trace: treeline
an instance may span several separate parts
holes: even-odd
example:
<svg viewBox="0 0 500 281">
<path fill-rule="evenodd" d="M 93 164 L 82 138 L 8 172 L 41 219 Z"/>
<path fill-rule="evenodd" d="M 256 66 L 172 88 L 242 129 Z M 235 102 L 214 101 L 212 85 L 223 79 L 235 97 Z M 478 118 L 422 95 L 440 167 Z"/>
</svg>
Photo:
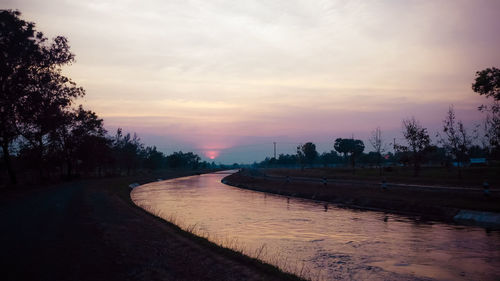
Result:
<svg viewBox="0 0 500 281">
<path fill-rule="evenodd" d="M 112 174 L 130 174 L 142 169 L 154 170 L 163 168 L 182 169 L 195 169 L 212 167 L 215 165 L 200 161 L 198 154 L 178 152 L 166 156 L 154 147 L 145 146 L 136 135 L 124 134 L 120 128 L 114 136 L 109 136 L 103 126 L 103 120 L 98 117 L 96 113 L 79 105 L 75 105 L 76 100 L 84 96 L 86 92 L 69 78 L 63 75 L 61 68 L 74 62 L 74 56 L 65 37 L 59 36 L 50 42 L 41 32 L 36 31 L 34 23 L 20 19 L 20 11 L 0 10 L 0 144 L 2 148 L 0 155 L 3 160 L 0 165 L 0 185 L 6 172 L 12 184 L 16 184 L 19 178 L 30 182 L 57 178 L 84 175 L 102 176 Z"/>
<path fill-rule="evenodd" d="M 471 164 L 484 165 L 494 163 L 498 164 L 500 156 L 500 70 L 494 67 L 477 72 L 472 88 L 474 92 L 492 99 L 489 105 L 481 105 L 478 109 L 483 112 L 485 117 L 482 123 L 478 124 L 471 130 L 466 129 L 462 121 L 457 119 L 453 106 L 450 107 L 443 120 L 441 132 L 436 133 L 436 142 L 432 144 L 428 129 L 424 127 L 413 117 L 402 120 L 402 127 L 403 143 L 385 142 L 379 127 L 372 132 L 369 141 L 372 151 L 365 154 L 365 145 L 362 140 L 351 138 L 338 138 L 332 143 L 334 150 L 320 154 L 316 150 L 315 143 L 309 142 L 298 146 L 296 154 L 282 154 L 277 158 L 266 158 L 263 162 L 253 164 L 260 167 L 301 167 L 350 165 L 354 170 L 356 164 L 364 166 L 376 166 L 401 165 L 413 167 L 414 175 L 418 175 L 422 165 L 437 165 L 457 168 L 459 177 L 462 177 L 462 167 L 469 165 L 472 158 L 478 158 L 476 162 Z"/>
<path fill-rule="evenodd" d="M 397 165 L 409 166 L 413 164 L 411 152 L 407 151 L 398 151 L 394 152 L 390 151 L 380 154 L 374 151 L 366 152 L 360 152 L 357 154 L 346 153 L 346 154 L 333 150 L 321 153 L 314 150 L 308 153 L 309 158 L 305 158 L 299 154 L 279 154 L 277 158 L 272 157 L 268 157 L 262 161 L 254 164 L 254 166 L 263 167 L 293 167 L 297 168 L 306 167 L 333 167 L 346 166 L 353 167 L 353 159 L 356 167 L 373 167 Z M 446 166 L 450 167 L 458 164 L 452 156 L 448 153 L 444 147 L 435 145 L 429 145 L 426 150 L 421 160 L 423 164 L 435 166 Z M 490 159 L 488 150 L 478 145 L 472 145 L 468 155 L 468 160 L 471 158 L 483 158 Z M 314 145 L 314 143 L 309 142 L 308 145 Z M 305 144 L 300 146 L 301 150 Z M 461 166 L 466 166 L 463 162 Z"/>
<path fill-rule="evenodd" d="M 218 165 L 204 161 L 196 154 L 189 152 L 185 153 L 181 151 L 166 155 L 158 150 L 155 146 L 145 146 L 136 134 L 124 133 L 119 128 L 114 136 L 108 135 L 102 127 L 102 122 L 99 122 L 100 134 L 90 134 L 86 132 L 70 135 L 75 137 L 73 142 L 61 142 L 57 139 L 49 138 L 42 148 L 44 152 L 40 157 L 38 148 L 30 146 L 22 137 L 18 141 L 19 149 L 15 155 L 11 157 L 15 170 L 19 171 L 22 175 L 31 177 L 31 181 L 47 180 L 61 178 L 72 178 L 82 176 L 92 176 L 129 175 L 142 171 L 151 171 L 163 169 L 187 169 L 191 170 L 204 169 L 218 169 Z"/>
</svg>

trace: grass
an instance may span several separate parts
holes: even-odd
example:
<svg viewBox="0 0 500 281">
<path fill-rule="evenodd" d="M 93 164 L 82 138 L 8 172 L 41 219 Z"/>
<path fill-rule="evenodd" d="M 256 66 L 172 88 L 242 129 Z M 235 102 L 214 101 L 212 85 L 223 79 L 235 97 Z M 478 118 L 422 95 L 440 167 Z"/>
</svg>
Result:
<svg viewBox="0 0 500 281">
<path fill-rule="evenodd" d="M 278 252 L 273 255 L 268 255 L 266 249 L 267 245 L 263 244 L 259 247 L 253 250 L 249 249 L 235 238 L 228 235 L 222 237 L 213 235 L 206 231 L 202 231 L 198 224 L 187 224 L 179 219 L 176 214 L 166 214 L 161 210 L 156 209 L 149 205 L 142 205 L 141 208 L 158 219 L 170 225 L 175 228 L 184 235 L 199 242 L 201 245 L 215 249 L 222 254 L 242 261 L 247 264 L 251 264 L 264 271 L 278 276 L 284 280 L 321 280 L 320 272 L 313 273 L 307 268 L 303 262 L 299 265 L 298 263 L 290 264 L 287 259 L 283 259 Z"/>
<path fill-rule="evenodd" d="M 159 178 L 165 179 L 198 174 L 194 171 L 164 171 L 151 174 L 139 174 L 134 176 L 77 180 L 47 187 L 25 190 L 4 191 L 0 199 L 2 206 L 0 214 L 5 228 L 2 234 L 6 239 L 2 245 L 5 249 L 0 257 L 5 268 L 0 271 L 5 280 L 66 280 L 94 280 L 98 278 L 110 280 L 153 280 L 157 279 L 172 280 L 231 280 L 238 276 L 245 277 L 249 280 L 261 279 L 268 280 L 303 280 L 276 267 L 253 258 L 243 255 L 244 250 L 235 240 L 217 238 L 227 247 L 234 247 L 237 251 L 222 247 L 208 240 L 213 238 L 206 232 L 202 238 L 194 234 L 200 231 L 197 225 L 185 226 L 186 231 L 173 223 L 183 224 L 171 216 L 171 222 L 150 213 L 135 205 L 131 200 L 129 184 L 133 182 L 145 183 L 155 181 Z"/>
<path fill-rule="evenodd" d="M 306 177 L 346 179 L 359 180 L 374 181 L 378 182 L 385 178 L 388 182 L 397 183 L 413 184 L 436 185 L 466 187 L 481 187 L 484 180 L 488 181 L 491 188 L 500 188 L 500 167 L 466 167 L 462 169 L 462 176 L 460 179 L 458 173 L 458 168 L 454 167 L 450 168 L 442 167 L 422 167 L 418 176 L 414 177 L 414 172 L 412 167 L 392 167 L 384 169 L 380 172 L 379 168 L 361 168 L 357 167 L 354 171 L 350 168 L 307 168 L 303 170 L 295 169 L 264 169 L 265 174 L 280 176 L 293 176 Z"/>
<path fill-rule="evenodd" d="M 275 179 L 263 177 L 257 177 L 243 173 L 237 173 L 227 177 L 223 180 L 230 185 L 260 191 L 284 195 L 331 202 L 342 206 L 369 209 L 385 210 L 390 212 L 408 214 L 419 215 L 425 219 L 452 221 L 456 213 L 461 209 L 477 210 L 482 211 L 500 212 L 500 194 L 496 192 L 484 197 L 482 190 L 435 190 L 401 187 L 390 187 L 384 190 L 376 185 L 366 185 L 354 183 L 334 183 L 330 182 L 325 186 L 320 182 L 288 181 L 281 179 Z M 292 177 L 303 176 L 315 176 L 332 175 L 330 170 L 318 169 L 307 169 L 303 171 L 297 170 L 264 170 L 267 174 L 278 175 L 288 175 Z M 361 174 L 356 180 L 367 179 L 366 174 Z M 334 174 L 341 174 L 337 169 Z"/>
<path fill-rule="evenodd" d="M 265 245 L 253 252 L 246 249 L 244 245 L 233 238 L 229 237 L 218 237 L 205 231 L 201 231 L 198 224 L 188 225 L 178 219 L 175 214 L 166 214 L 147 205 L 143 206 L 137 206 L 131 199 L 127 179 L 124 179 L 108 187 L 109 192 L 118 195 L 129 203 L 134 207 L 175 229 L 179 234 L 198 243 L 203 247 L 207 247 L 224 256 L 234 259 L 243 263 L 252 265 L 261 271 L 275 276 L 282 280 L 320 280 L 312 278 L 303 272 L 294 270 L 284 262 L 277 257 L 272 258 L 264 258 L 265 249 Z M 143 184 L 154 180 L 158 177 L 147 177 L 145 178 L 134 178 L 135 181 Z M 181 175 L 177 174 L 173 175 L 171 174 L 163 175 L 163 179 L 199 174 L 200 173 L 189 173 Z M 265 260 L 271 263 L 267 263 L 263 260 Z"/>
</svg>

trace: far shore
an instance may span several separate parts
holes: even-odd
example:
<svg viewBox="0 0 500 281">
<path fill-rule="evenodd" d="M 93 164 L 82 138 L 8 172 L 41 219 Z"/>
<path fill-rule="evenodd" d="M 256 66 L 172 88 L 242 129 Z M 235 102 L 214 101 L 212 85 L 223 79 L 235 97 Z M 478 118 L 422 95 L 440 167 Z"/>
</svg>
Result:
<svg viewBox="0 0 500 281">
<path fill-rule="evenodd" d="M 281 175 L 286 173 L 288 177 L 276 178 L 276 171 L 263 169 L 258 171 L 244 170 L 228 176 L 223 179 L 224 183 L 237 187 L 287 196 L 323 201 L 336 204 L 343 207 L 373 210 L 416 216 L 425 220 L 436 220 L 450 222 L 455 222 L 455 216 L 461 211 L 466 210 L 487 212 L 496 217 L 500 217 L 500 193 L 495 191 L 486 196 L 481 189 L 469 190 L 427 189 L 409 188 L 402 186 L 389 186 L 383 189 L 382 184 L 367 180 L 364 185 L 359 182 L 335 182 L 325 181 L 321 178 L 300 181 L 292 180 L 298 170 L 280 171 Z M 496 228 L 499 225 L 488 225 Z M 472 221 L 467 223 L 478 224 Z"/>
</svg>

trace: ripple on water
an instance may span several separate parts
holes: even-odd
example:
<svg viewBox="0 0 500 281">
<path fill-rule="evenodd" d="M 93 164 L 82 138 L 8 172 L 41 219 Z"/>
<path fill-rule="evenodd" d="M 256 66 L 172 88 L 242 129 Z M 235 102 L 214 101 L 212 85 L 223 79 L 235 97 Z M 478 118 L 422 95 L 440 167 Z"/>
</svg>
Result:
<svg viewBox="0 0 500 281">
<path fill-rule="evenodd" d="M 422 222 L 409 217 L 370 211 L 362 211 L 336 207 L 330 203 L 325 213 L 324 203 L 260 193 L 227 186 L 220 182 L 225 175 L 210 174 L 152 183 L 135 188 L 131 194 L 133 201 L 138 205 L 155 212 L 167 219 L 173 218 L 184 226 L 196 225 L 201 233 L 209 233 L 211 239 L 221 239 L 238 241 L 238 247 L 244 247 L 247 253 L 254 253 L 265 245 L 265 252 L 260 258 L 293 271 L 293 266 L 301 268 L 302 264 L 309 269 L 310 277 L 320 277 L 325 280 L 500 280 L 500 231 L 489 231 L 476 227 L 450 225 L 436 222 Z"/>
</svg>

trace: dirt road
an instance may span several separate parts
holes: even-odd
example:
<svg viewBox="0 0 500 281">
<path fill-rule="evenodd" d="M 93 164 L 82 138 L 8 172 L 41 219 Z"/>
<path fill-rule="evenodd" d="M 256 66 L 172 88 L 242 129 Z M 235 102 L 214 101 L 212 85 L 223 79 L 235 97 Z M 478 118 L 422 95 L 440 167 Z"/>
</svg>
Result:
<svg viewBox="0 0 500 281">
<path fill-rule="evenodd" d="M 129 179 L 105 179 L 74 182 L 14 195 L 4 193 L 0 201 L 0 263 L 1 280 L 296 280 L 293 276 L 282 274 L 272 267 L 227 250 L 219 248 L 205 241 L 192 236 L 134 206 L 123 194 L 128 192 Z"/>
</svg>

